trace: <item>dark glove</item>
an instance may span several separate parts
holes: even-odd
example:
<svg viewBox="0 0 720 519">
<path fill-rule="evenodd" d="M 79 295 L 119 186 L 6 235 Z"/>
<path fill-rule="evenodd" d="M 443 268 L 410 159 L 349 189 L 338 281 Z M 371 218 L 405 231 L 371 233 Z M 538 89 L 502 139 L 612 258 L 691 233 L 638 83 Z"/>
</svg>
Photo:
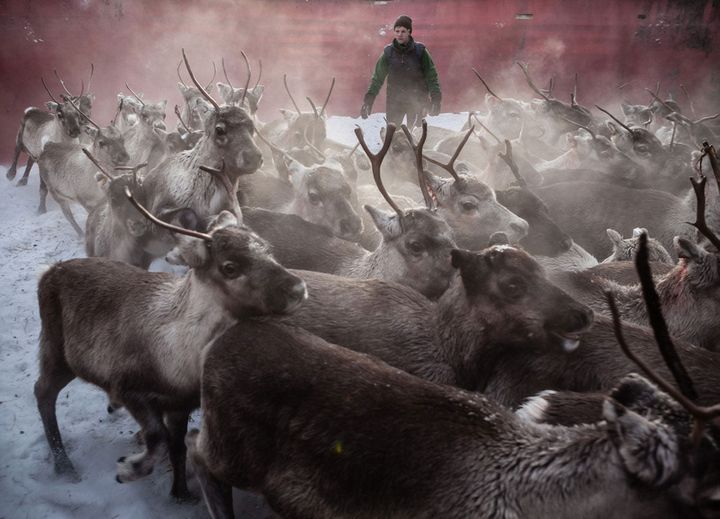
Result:
<svg viewBox="0 0 720 519">
<path fill-rule="evenodd" d="M 370 94 L 366 94 L 364 98 L 363 104 L 361 108 L 360 114 L 363 119 L 367 119 L 371 112 L 375 97 Z"/>
<path fill-rule="evenodd" d="M 430 105 L 429 115 L 434 116 L 436 116 L 440 114 L 441 106 L 441 97 L 439 96 L 434 96 L 431 100 L 431 107 Z"/>
</svg>

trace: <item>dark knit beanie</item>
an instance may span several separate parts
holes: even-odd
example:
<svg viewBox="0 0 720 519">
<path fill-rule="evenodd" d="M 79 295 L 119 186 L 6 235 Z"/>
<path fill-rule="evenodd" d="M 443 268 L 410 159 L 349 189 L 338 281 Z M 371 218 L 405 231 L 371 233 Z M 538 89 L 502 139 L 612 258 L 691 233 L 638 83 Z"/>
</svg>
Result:
<svg viewBox="0 0 720 519">
<path fill-rule="evenodd" d="M 400 26 L 405 28 L 409 31 L 408 32 L 412 33 L 412 19 L 408 16 L 404 15 L 400 15 L 397 19 L 394 24 L 393 28 Z"/>
</svg>

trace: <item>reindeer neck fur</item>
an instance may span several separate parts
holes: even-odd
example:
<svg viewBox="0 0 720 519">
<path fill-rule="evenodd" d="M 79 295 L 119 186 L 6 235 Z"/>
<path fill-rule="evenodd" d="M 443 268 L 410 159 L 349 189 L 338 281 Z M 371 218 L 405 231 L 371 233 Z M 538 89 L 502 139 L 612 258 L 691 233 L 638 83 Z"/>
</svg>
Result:
<svg viewBox="0 0 720 519">
<path fill-rule="evenodd" d="M 166 175 L 173 178 L 167 183 L 171 196 L 174 200 L 174 207 L 190 207 L 202 215 L 211 215 L 216 214 L 225 209 L 233 211 L 234 205 L 229 201 L 227 191 L 212 174 L 199 169 L 200 166 L 207 166 L 220 169 L 221 165 L 217 150 L 213 145 L 211 137 L 204 136 L 193 149 L 179 153 L 172 159 L 171 167 L 166 169 Z M 236 191 L 239 179 L 231 177 Z"/>
<path fill-rule="evenodd" d="M 350 277 L 367 279 L 372 278 L 381 279 L 385 281 L 392 281 L 401 282 L 398 275 L 404 271 L 404 262 L 397 250 L 383 239 L 383 240 L 376 250 L 370 253 L 366 253 L 359 257 L 348 258 L 348 260 L 341 268 L 337 274 Z"/>
<path fill-rule="evenodd" d="M 160 138 L 150 125 L 139 120 L 138 123 L 130 127 L 124 132 L 125 144 L 127 150 L 134 164 L 139 164 L 147 162 L 152 153 L 155 148 L 163 144 Z"/>
<path fill-rule="evenodd" d="M 77 138 L 72 138 L 68 136 L 59 118 L 55 115 L 36 108 L 28 108 L 25 112 L 22 140 L 23 145 L 30 156 L 37 161 L 46 143 L 52 142 L 73 143 L 77 142 Z"/>
<path fill-rule="evenodd" d="M 201 355 L 204 348 L 237 322 L 236 318 L 226 311 L 220 303 L 215 289 L 200 279 L 200 275 L 192 269 L 181 277 L 171 279 L 158 287 L 148 307 L 148 313 L 155 328 L 156 340 L 154 344 L 155 356 L 165 368 L 168 377 L 179 387 L 199 387 L 200 378 Z M 203 323 L 202 327 L 196 324 Z"/>
</svg>

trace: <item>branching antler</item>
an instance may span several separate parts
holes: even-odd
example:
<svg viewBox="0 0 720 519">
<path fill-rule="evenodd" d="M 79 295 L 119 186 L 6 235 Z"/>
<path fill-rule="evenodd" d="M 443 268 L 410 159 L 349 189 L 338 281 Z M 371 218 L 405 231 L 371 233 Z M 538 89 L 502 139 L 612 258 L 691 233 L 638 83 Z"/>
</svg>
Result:
<svg viewBox="0 0 720 519">
<path fill-rule="evenodd" d="M 432 211 L 434 208 L 433 198 L 430 192 L 428 192 L 426 179 L 425 179 L 423 167 L 423 149 L 427 136 L 427 123 L 425 119 L 422 120 L 422 135 L 416 147 L 411 133 L 404 123 L 401 128 L 414 152 L 416 159 L 416 167 L 418 175 L 418 181 L 427 209 Z"/>
<path fill-rule="evenodd" d="M 690 180 L 697 199 L 696 220 L 695 222 L 685 222 L 697 228 L 715 247 L 720 252 L 720 240 L 708 226 L 707 226 L 705 214 L 706 201 L 705 192 L 705 187 L 707 178 L 702 174 L 699 181 L 691 177 Z"/>
<path fill-rule="evenodd" d="M 369 149 L 365 141 L 361 127 L 356 127 L 354 131 L 358 140 L 360 145 L 371 162 L 372 170 L 374 179 L 379 190 L 386 201 L 391 206 L 398 216 L 401 227 L 403 222 L 404 214 L 401 210 L 388 194 L 382 182 L 380 172 L 382 162 L 388 151 L 391 145 L 393 136 L 396 130 L 395 124 L 389 123 L 387 126 L 385 137 L 382 148 L 377 154 L 373 154 Z"/>
<path fill-rule="evenodd" d="M 474 126 L 471 126 L 466 133 L 462 140 L 459 144 L 451 158 L 447 164 L 444 164 L 423 154 L 423 158 L 429 162 L 438 166 L 446 170 L 454 179 L 457 183 L 463 183 L 464 181 L 457 173 L 454 168 L 454 163 L 471 135 L 474 131 Z"/>
<path fill-rule="evenodd" d="M 498 156 L 507 164 L 516 180 L 517 180 L 519 186 L 523 187 L 527 187 L 527 183 L 522 176 L 512 154 L 512 147 L 511 142 L 507 139 L 505 139 L 505 153 L 498 153 Z"/>
<path fill-rule="evenodd" d="M 473 112 L 472 116 L 481 128 L 483 128 L 487 133 L 493 137 L 498 144 L 501 144 L 502 142 L 497 135 L 496 135 L 485 125 L 481 122 L 477 116 Z"/>
<path fill-rule="evenodd" d="M 180 110 L 177 104 L 176 106 L 175 104 L 174 111 L 178 119 L 188 134 L 192 133 L 191 129 L 186 125 L 181 116 Z"/>
</svg>

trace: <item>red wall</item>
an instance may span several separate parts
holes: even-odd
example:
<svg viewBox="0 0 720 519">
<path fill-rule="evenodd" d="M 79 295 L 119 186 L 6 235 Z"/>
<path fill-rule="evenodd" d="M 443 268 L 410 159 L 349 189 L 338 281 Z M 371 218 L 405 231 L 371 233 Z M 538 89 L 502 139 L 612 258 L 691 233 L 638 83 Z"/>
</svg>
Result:
<svg viewBox="0 0 720 519">
<path fill-rule="evenodd" d="M 375 61 L 391 35 L 392 21 L 401 13 L 414 18 L 414 36 L 426 44 L 438 67 L 446 112 L 479 107 L 483 89 L 469 70 L 474 65 L 500 96 L 532 97 L 513 60 L 528 61 L 537 83 L 544 86 L 552 75 L 556 78 L 555 96 L 567 100 L 576 71 L 579 75 L 578 100 L 587 105 L 601 103 L 616 111 L 619 98 L 646 103 L 649 97 L 643 90 L 661 80 L 663 96 L 670 90 L 681 103 L 685 101 L 679 85 L 684 84 L 702 115 L 720 109 L 720 68 L 719 64 L 720 8 L 716 2 L 684 0 L 607 1 L 581 0 L 512 1 L 430 0 L 373 2 L 356 0 L 215 0 L 187 1 L 59 0 L 51 1 L 5 0 L 0 18 L 3 39 L 0 49 L 0 94 L 3 100 L 0 129 L 0 162 L 9 163 L 20 118 L 25 107 L 42 105 L 48 98 L 39 81 L 42 75 L 50 85 L 57 85 L 52 72 L 55 67 L 74 92 L 87 76 L 90 62 L 95 64 L 96 121 L 105 125 L 114 114 L 115 94 L 122 91 L 125 81 L 151 99 L 169 98 L 170 108 L 180 100 L 175 69 L 184 46 L 200 80 L 209 81 L 212 61 L 224 56 L 234 85 L 243 84 L 244 66 L 238 50 L 245 49 L 256 71 L 258 58 L 263 60 L 265 92 L 260 114 L 263 121 L 276 117 L 278 107 L 291 107 L 282 87 L 282 73 L 287 73 L 295 97 L 307 110 L 306 94 L 321 104 L 333 75 L 338 81 L 328 110 L 334 115 L 357 115 Z M 616 85 L 632 80 L 629 86 L 618 92 Z M 516 19 L 520 13 L 532 14 L 532 19 Z M 382 98 L 375 106 L 382 111 Z"/>
</svg>

